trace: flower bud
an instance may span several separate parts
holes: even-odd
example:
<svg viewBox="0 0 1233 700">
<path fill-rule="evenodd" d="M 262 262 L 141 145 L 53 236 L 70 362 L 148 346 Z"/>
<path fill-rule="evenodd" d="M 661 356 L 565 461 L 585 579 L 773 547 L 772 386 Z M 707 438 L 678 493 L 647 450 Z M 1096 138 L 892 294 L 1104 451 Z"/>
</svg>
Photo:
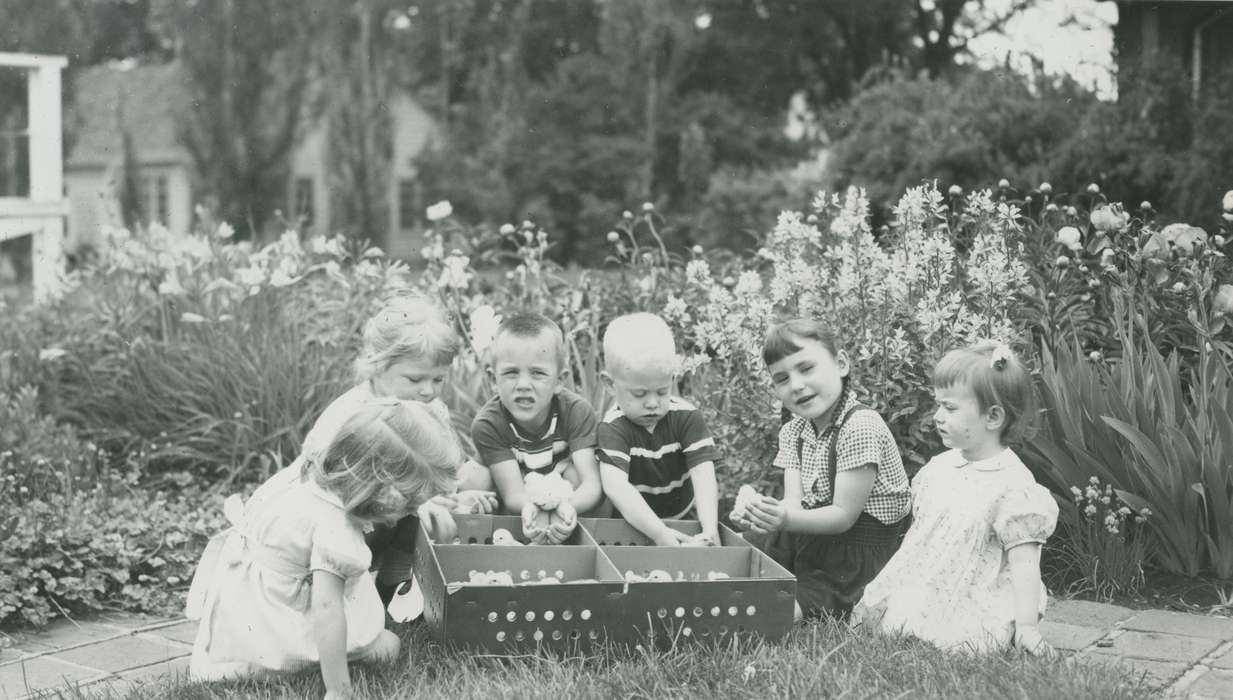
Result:
<svg viewBox="0 0 1233 700">
<path fill-rule="evenodd" d="M 1008 189 L 1010 186 L 1010 181 L 1006 178 L 1001 178 L 998 183 L 998 187 L 1001 189 Z"/>
<path fill-rule="evenodd" d="M 632 212 L 628 210 L 624 210 L 622 214 L 622 218 L 626 220 L 631 220 L 635 217 Z"/>
<path fill-rule="evenodd" d="M 499 232 L 503 235 L 511 235 L 515 233 L 516 229 L 513 224 L 509 223 L 505 223 L 500 227 Z"/>
<path fill-rule="evenodd" d="M 1060 209 L 1056 203 L 1050 202 L 1045 208 L 1046 212 L 1055 213 Z"/>
<path fill-rule="evenodd" d="M 1224 195 L 1222 201 L 1222 207 L 1225 212 L 1233 212 L 1233 190 L 1229 190 Z"/>
<path fill-rule="evenodd" d="M 1184 282 L 1179 281 L 1179 282 L 1174 283 L 1171 290 L 1177 293 L 1181 293 L 1186 290 L 1186 286 Z"/>
<path fill-rule="evenodd" d="M 535 224 L 529 220 L 524 220 L 519 228 L 526 230 L 530 230 L 535 228 Z"/>
<path fill-rule="evenodd" d="M 1045 195 L 1051 194 L 1053 188 L 1050 183 L 1046 182 L 1042 182 L 1038 188 L 1041 193 Z"/>
<path fill-rule="evenodd" d="M 694 255 L 702 255 L 704 251 L 703 247 L 700 245 L 694 245 L 691 250 Z"/>
<path fill-rule="evenodd" d="M 1141 210 L 1151 210 L 1152 206 L 1150 202 L 1144 199 L 1139 205 Z"/>
<path fill-rule="evenodd" d="M 1096 195 L 1100 193 L 1100 186 L 1096 183 L 1092 183 L 1087 186 L 1086 190 L 1090 195 Z"/>
<path fill-rule="evenodd" d="M 1225 237 L 1221 235 L 1215 235 L 1212 240 L 1215 247 L 1222 247 L 1225 245 L 1226 241 Z"/>
<path fill-rule="evenodd" d="M 1103 358 L 1102 353 L 1095 350 L 1089 353 L 1088 358 L 1091 362 L 1100 362 Z"/>
<path fill-rule="evenodd" d="M 1066 215 L 1070 217 L 1077 217 L 1078 213 L 1076 207 L 1072 206 L 1066 206 L 1065 211 Z"/>
<path fill-rule="evenodd" d="M 653 203 L 648 201 L 643 203 L 641 208 L 643 213 L 650 213 L 654 211 L 655 207 Z"/>
<path fill-rule="evenodd" d="M 1060 268 L 1065 268 L 1069 266 L 1071 261 L 1069 257 L 1063 255 L 1056 258 L 1055 265 Z"/>
<path fill-rule="evenodd" d="M 812 225 L 816 225 L 819 219 L 818 219 L 817 215 L 813 214 L 809 214 L 806 218 L 806 223 Z"/>
<path fill-rule="evenodd" d="M 608 242 L 613 243 L 617 243 L 620 239 L 620 235 L 617 231 L 613 230 L 608 232 L 607 237 Z"/>
<path fill-rule="evenodd" d="M 950 186 L 948 190 L 948 194 L 953 197 L 957 197 L 962 195 L 963 189 L 959 185 L 955 184 Z"/>
<path fill-rule="evenodd" d="M 1095 289 L 1101 286 L 1100 280 L 1094 278 L 1088 280 L 1088 284 L 1089 288 Z"/>
</svg>

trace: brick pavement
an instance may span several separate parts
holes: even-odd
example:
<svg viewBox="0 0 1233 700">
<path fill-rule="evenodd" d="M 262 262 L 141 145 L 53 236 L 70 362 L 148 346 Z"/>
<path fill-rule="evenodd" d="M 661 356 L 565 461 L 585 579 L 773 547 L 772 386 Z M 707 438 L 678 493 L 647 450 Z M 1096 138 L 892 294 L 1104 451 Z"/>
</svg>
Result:
<svg viewBox="0 0 1233 700">
<path fill-rule="evenodd" d="M 1056 648 L 1088 663 L 1116 663 L 1139 675 L 1170 697 L 1197 700 L 1233 697 L 1233 618 L 1206 616 L 1158 610 L 1134 610 L 1114 605 L 1084 601 L 1052 600 L 1041 631 Z M 180 620 L 114 614 L 83 623 L 60 621 L 0 652 L 0 700 L 18 700 L 40 690 L 105 683 L 122 692 L 170 673 L 186 673 L 196 623 Z"/>
</svg>

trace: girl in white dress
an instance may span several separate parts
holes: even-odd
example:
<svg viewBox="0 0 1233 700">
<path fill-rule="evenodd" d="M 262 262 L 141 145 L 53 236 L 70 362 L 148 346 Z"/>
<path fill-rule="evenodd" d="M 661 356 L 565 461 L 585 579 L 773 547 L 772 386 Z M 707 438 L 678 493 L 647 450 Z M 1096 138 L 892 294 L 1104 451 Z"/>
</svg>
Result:
<svg viewBox="0 0 1233 700">
<path fill-rule="evenodd" d="M 864 624 L 889 633 L 911 635 L 945 649 L 986 653 L 1016 645 L 1032 654 L 1053 655 L 1053 650 L 1039 633 L 1038 622 L 1045 609 L 1046 594 L 1040 575 L 1040 548 L 1056 527 L 1058 508 L 1054 500 L 1007 445 L 1023 435 L 1032 413 L 1032 383 L 1027 371 L 1006 345 L 987 342 L 948 353 L 935 368 L 933 381 L 937 408 L 934 419 L 944 444 L 951 449 L 928 462 L 912 481 L 913 522 L 899 550 L 866 589 L 853 614 L 853 624 Z"/>
<path fill-rule="evenodd" d="M 233 527 L 213 540 L 203 556 L 189 594 L 188 617 L 200 620 L 189 673 L 200 681 L 320 667 L 328 698 L 352 697 L 347 661 L 376 661 L 394 658 L 399 650 L 399 638 L 385 628 L 385 612 L 370 572 L 371 554 L 365 540 L 365 531 L 417 512 L 437 540 L 450 540 L 454 533 L 452 493 L 462 455 L 456 443 L 424 404 L 379 398 L 360 406 L 342 425 L 322 454 L 302 461 L 302 469 L 286 468 L 266 481 L 245 504 L 233 495 L 224 507 Z"/>
</svg>

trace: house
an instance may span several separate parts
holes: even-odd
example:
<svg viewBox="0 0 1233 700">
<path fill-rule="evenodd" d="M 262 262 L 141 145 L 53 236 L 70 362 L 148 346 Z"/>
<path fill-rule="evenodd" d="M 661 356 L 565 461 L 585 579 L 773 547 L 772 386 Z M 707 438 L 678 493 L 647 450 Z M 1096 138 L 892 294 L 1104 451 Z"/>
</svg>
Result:
<svg viewBox="0 0 1233 700">
<path fill-rule="evenodd" d="M 176 234 L 190 230 L 198 198 L 194 185 L 194 166 L 189 152 L 180 144 L 177 105 L 187 104 L 179 65 L 175 63 L 131 66 L 116 64 L 88 68 L 77 74 L 69 124 L 70 144 L 64 171 L 69 208 L 67 244 L 70 251 L 96 242 L 102 225 L 118 225 L 121 220 L 118 199 L 127 161 L 133 168 L 128 180 L 135 185 L 138 208 L 145 223 L 160 223 Z M 388 183 L 390 254 L 408 254 L 423 245 L 418 239 L 424 212 L 413 159 L 435 139 L 438 130 L 431 116 L 405 92 L 396 97 L 390 107 L 394 115 L 393 174 Z M 303 235 L 328 234 L 338 223 L 331 216 L 327 123 L 322 119 L 310 126 L 291 154 L 285 202 L 279 206 L 288 219 L 301 221 Z"/>
<path fill-rule="evenodd" d="M 1133 67 L 1146 61 L 1161 60 L 1178 62 L 1189 76 L 1192 96 L 1197 99 L 1219 74 L 1233 72 L 1233 0 L 1117 0 L 1119 19 L 1114 31 L 1114 45 L 1119 68 Z"/>
</svg>

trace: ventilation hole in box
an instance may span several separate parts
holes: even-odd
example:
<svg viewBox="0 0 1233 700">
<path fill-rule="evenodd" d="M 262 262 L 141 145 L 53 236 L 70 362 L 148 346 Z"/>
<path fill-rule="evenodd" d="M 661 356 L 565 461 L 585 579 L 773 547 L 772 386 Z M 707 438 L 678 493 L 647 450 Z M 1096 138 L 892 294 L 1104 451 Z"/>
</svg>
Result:
<svg viewBox="0 0 1233 700">
<path fill-rule="evenodd" d="M 667 617 L 667 610 L 664 608 L 659 608 L 656 613 L 658 618 L 662 619 Z"/>
<path fill-rule="evenodd" d="M 704 610 L 700 607 L 695 607 L 693 610 L 693 616 L 696 618 L 701 618 L 704 614 Z"/>
<path fill-rule="evenodd" d="M 542 617 L 544 621 L 551 621 L 555 618 L 555 613 L 551 610 L 543 611 Z"/>
<path fill-rule="evenodd" d="M 476 544 L 478 541 L 476 537 L 470 537 L 468 540 L 468 544 Z"/>
<path fill-rule="evenodd" d="M 678 618 L 683 618 L 685 615 L 685 607 L 677 607 L 674 611 L 675 616 Z"/>
<path fill-rule="evenodd" d="M 572 620 L 573 616 L 572 610 L 566 610 L 562 611 L 562 620 L 567 621 Z"/>
<path fill-rule="evenodd" d="M 749 605 L 746 609 L 746 614 L 749 616 L 754 616 L 757 611 L 755 605 Z"/>
<path fill-rule="evenodd" d="M 515 641 L 520 642 L 525 641 L 525 634 L 523 630 L 518 630 L 515 634 Z"/>
<path fill-rule="evenodd" d="M 601 546 L 605 546 L 607 543 L 606 541 L 602 540 L 601 540 L 597 543 Z"/>
<path fill-rule="evenodd" d="M 735 606 L 730 606 L 728 609 L 729 616 L 736 617 L 739 612 L 738 608 Z"/>
<path fill-rule="evenodd" d="M 583 609 L 580 614 L 580 619 L 585 621 L 591 619 L 591 611 L 588 609 Z"/>
<path fill-rule="evenodd" d="M 558 641 L 562 639 L 563 635 L 561 630 L 557 629 L 552 632 L 552 639 Z"/>
<path fill-rule="evenodd" d="M 492 611 L 487 614 L 487 621 L 491 623 L 495 623 L 499 618 L 498 612 Z"/>
<path fill-rule="evenodd" d="M 484 539 L 484 544 L 490 545 L 493 544 L 493 538 L 490 536 Z"/>
<path fill-rule="evenodd" d="M 527 611 L 525 614 L 525 618 L 527 622 L 533 622 L 535 619 L 535 613 L 532 611 Z"/>
<path fill-rule="evenodd" d="M 496 641 L 500 642 L 504 642 L 506 638 L 506 631 L 498 631 L 496 634 Z"/>
<path fill-rule="evenodd" d="M 580 631 L 578 629 L 574 629 L 569 632 L 570 638 L 574 640 L 580 639 L 581 635 Z"/>
<path fill-rule="evenodd" d="M 544 634 L 542 630 L 537 628 L 533 635 L 533 639 L 538 642 L 543 640 Z"/>
<path fill-rule="evenodd" d="M 710 613 L 712 617 L 718 617 L 721 615 L 721 611 L 720 607 L 716 606 L 712 607 Z"/>
<path fill-rule="evenodd" d="M 512 622 L 516 621 L 517 617 L 517 613 L 511 610 L 506 614 L 506 618 L 508 622 Z"/>
</svg>

